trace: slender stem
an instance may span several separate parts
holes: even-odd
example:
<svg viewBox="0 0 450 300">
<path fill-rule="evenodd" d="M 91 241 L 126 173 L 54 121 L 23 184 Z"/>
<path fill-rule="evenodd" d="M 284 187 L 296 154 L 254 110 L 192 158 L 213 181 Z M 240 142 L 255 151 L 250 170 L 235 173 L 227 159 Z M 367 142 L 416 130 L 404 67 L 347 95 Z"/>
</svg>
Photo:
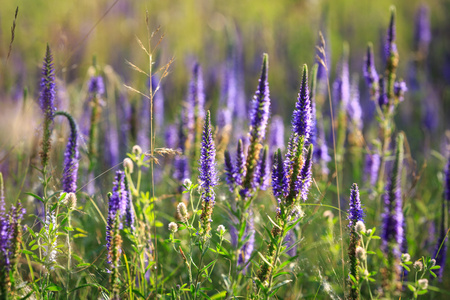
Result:
<svg viewBox="0 0 450 300">
<path fill-rule="evenodd" d="M 68 225 L 69 229 L 67 235 L 68 254 L 67 271 L 67 292 L 70 290 L 70 286 L 71 268 L 71 245 L 70 241 L 71 215 L 71 208 L 69 208 L 68 215 Z M 67 293 L 67 298 L 68 300 L 69 298 L 69 293 Z"/>
</svg>

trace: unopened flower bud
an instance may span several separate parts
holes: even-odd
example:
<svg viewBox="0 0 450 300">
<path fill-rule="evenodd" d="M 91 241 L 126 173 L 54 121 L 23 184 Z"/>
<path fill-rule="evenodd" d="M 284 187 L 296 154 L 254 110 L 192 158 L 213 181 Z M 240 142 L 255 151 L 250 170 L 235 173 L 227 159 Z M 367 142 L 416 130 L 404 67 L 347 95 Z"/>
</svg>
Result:
<svg viewBox="0 0 450 300">
<path fill-rule="evenodd" d="M 133 161 L 129 158 L 125 158 L 123 161 L 123 165 L 126 172 L 130 174 L 134 173 L 133 172 L 134 166 Z"/>
<path fill-rule="evenodd" d="M 355 226 L 356 232 L 360 233 L 362 232 L 366 232 L 366 228 L 365 224 L 361 221 L 357 221 Z"/>
<path fill-rule="evenodd" d="M 132 149 L 132 153 L 136 156 L 140 156 L 142 153 L 142 148 L 138 145 L 134 145 Z"/>
<path fill-rule="evenodd" d="M 74 210 L 76 208 L 77 200 L 76 194 L 72 192 L 71 192 L 67 194 L 66 193 L 65 202 L 69 210 Z"/>
<path fill-rule="evenodd" d="M 411 257 L 410 258 L 410 254 L 406 253 L 403 253 L 401 259 L 402 257 L 402 262 L 409 262 Z"/>
<path fill-rule="evenodd" d="M 226 232 L 226 230 L 224 226 L 225 225 L 219 225 L 217 228 L 217 230 L 221 236 Z"/>
<path fill-rule="evenodd" d="M 423 263 L 422 262 L 418 260 L 419 261 L 414 262 L 413 266 L 415 270 L 420 271 L 422 271 L 423 267 Z"/>
<path fill-rule="evenodd" d="M 422 278 L 424 279 L 419 279 L 418 281 L 418 285 L 421 290 L 424 290 L 428 288 L 428 279 Z"/>
<path fill-rule="evenodd" d="M 174 233 L 177 232 L 178 228 L 177 224 L 174 222 L 170 222 L 168 226 L 170 232 Z"/>
<path fill-rule="evenodd" d="M 367 255 L 365 249 L 361 247 L 357 247 L 356 250 L 356 254 L 357 258 L 361 261 L 364 261 L 367 257 Z"/>
<path fill-rule="evenodd" d="M 177 211 L 180 217 L 182 222 L 186 222 L 187 220 L 188 214 L 186 206 L 183 202 L 180 202 L 177 206 Z"/>
</svg>

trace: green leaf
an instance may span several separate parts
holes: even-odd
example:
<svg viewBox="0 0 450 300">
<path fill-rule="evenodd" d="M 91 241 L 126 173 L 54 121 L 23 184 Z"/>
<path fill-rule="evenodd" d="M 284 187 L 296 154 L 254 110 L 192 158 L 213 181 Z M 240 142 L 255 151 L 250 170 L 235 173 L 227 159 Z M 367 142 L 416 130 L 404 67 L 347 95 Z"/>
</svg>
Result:
<svg viewBox="0 0 450 300">
<path fill-rule="evenodd" d="M 45 203 L 44 199 L 39 196 L 35 194 L 30 192 L 26 192 L 25 194 L 26 194 L 33 197 L 38 200 L 42 202 L 43 203 Z"/>
<path fill-rule="evenodd" d="M 418 291 L 417 294 L 419 295 L 423 295 L 427 293 L 429 291 L 427 290 L 420 290 L 422 291 Z"/>
<path fill-rule="evenodd" d="M 413 292 L 415 292 L 415 290 L 416 290 L 414 286 L 410 284 L 408 284 L 408 288 Z"/>
<path fill-rule="evenodd" d="M 39 245 L 35 245 L 31 247 L 31 251 L 33 251 L 39 248 Z"/>
<path fill-rule="evenodd" d="M 430 270 L 440 269 L 442 267 L 438 265 L 436 265 L 432 267 L 431 266 Z"/>
<path fill-rule="evenodd" d="M 51 291 L 53 291 L 58 292 L 62 290 L 62 288 L 55 285 L 53 285 L 48 287 L 44 290 Z"/>
<path fill-rule="evenodd" d="M 371 238 L 376 240 L 381 239 L 379 236 L 372 236 Z"/>
</svg>

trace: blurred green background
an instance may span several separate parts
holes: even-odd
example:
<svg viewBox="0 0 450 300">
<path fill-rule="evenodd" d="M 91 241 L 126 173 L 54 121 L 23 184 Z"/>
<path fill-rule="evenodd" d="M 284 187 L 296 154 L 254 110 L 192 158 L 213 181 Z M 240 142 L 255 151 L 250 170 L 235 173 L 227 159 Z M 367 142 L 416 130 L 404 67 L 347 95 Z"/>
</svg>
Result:
<svg viewBox="0 0 450 300">
<path fill-rule="evenodd" d="M 390 4 L 397 7 L 398 46 L 400 55 L 399 77 L 405 74 L 412 55 L 412 44 L 415 12 L 421 2 L 413 0 L 395 1 L 352 1 L 348 0 L 332 1 L 294 1 L 290 0 L 226 1 L 196 0 L 170 1 L 60 1 L 56 0 L 42 1 L 4 1 L 0 14 L 1 29 L 0 33 L 1 51 L 6 52 L 10 38 L 10 30 L 16 6 L 20 7 L 11 62 L 7 70 L 10 80 L 15 81 L 19 75 L 32 92 L 36 95 L 37 78 L 46 43 L 51 44 L 55 57 L 55 66 L 60 76 L 71 82 L 83 80 L 95 54 L 100 65 L 110 64 L 127 81 L 131 81 L 136 74 L 125 64 L 125 59 L 144 66 L 146 57 L 135 41 L 135 35 L 144 40 L 146 36 L 145 11 L 149 10 L 151 29 L 160 26 L 165 38 L 159 49 L 157 61 L 166 62 L 172 55 L 175 59 L 167 84 L 172 87 L 164 90 L 173 108 L 184 98 L 189 72 L 187 68 L 189 59 L 197 58 L 206 69 L 207 86 L 214 86 L 218 78 L 214 68 L 224 61 L 230 45 L 235 45 L 242 53 L 247 85 L 247 95 L 252 92 L 262 53 L 267 51 L 270 56 L 270 76 L 271 92 L 275 101 L 274 112 L 286 116 L 295 100 L 300 75 L 299 68 L 303 63 L 313 64 L 319 29 L 327 34 L 331 51 L 333 67 L 342 51 L 342 45 L 345 40 L 350 44 L 350 71 L 360 73 L 367 41 L 373 41 L 378 59 L 388 21 Z M 425 1 L 430 8 L 433 37 L 430 56 L 431 74 L 436 83 L 442 83 L 445 68 L 449 69 L 450 42 L 446 34 L 450 29 L 447 19 L 450 1 Z M 215 91 L 208 93 L 208 103 L 213 102 Z M 442 98 L 442 106 L 447 102 Z"/>
</svg>

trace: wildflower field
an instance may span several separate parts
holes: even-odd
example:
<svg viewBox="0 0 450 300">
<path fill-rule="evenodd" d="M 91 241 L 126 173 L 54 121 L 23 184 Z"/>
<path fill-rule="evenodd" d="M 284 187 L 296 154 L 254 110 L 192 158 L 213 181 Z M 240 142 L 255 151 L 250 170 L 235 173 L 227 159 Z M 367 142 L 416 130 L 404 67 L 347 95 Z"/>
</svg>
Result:
<svg viewBox="0 0 450 300">
<path fill-rule="evenodd" d="M 450 0 L 417 1 L 283 0 L 214 1 L 210 0 L 159 1 L 117 0 L 42 1 L 5 1 L 0 11 L 0 299 L 434 299 L 450 299 L 450 278 L 447 264 L 450 198 L 450 87 Z"/>
</svg>

